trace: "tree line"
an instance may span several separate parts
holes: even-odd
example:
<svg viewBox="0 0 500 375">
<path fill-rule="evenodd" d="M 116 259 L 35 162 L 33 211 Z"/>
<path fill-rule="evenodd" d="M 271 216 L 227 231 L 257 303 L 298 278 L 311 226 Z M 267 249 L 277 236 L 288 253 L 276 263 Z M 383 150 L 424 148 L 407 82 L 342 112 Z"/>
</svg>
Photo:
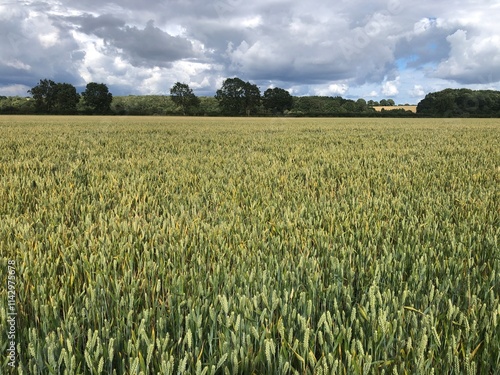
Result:
<svg viewBox="0 0 500 375">
<path fill-rule="evenodd" d="M 93 82 L 87 84 L 85 91 L 80 94 L 77 93 L 76 89 L 73 85 L 66 83 L 57 83 L 48 79 L 43 79 L 34 87 L 27 92 L 32 95 L 35 105 L 35 110 L 37 113 L 52 114 L 73 114 L 77 112 L 77 105 L 82 97 L 85 112 L 104 114 L 109 112 L 113 96 L 106 85 Z"/>
<path fill-rule="evenodd" d="M 476 91 L 464 89 L 448 89 L 435 93 L 428 94 L 418 105 L 417 114 L 397 108 L 393 99 L 384 99 L 379 102 L 361 99 L 353 100 L 340 97 L 316 96 L 306 96 L 300 97 L 292 96 L 287 90 L 277 87 L 266 89 L 262 95 L 258 86 L 236 77 L 226 79 L 213 97 L 198 97 L 187 84 L 178 82 L 171 87 L 169 96 L 157 95 L 127 96 L 113 97 L 106 84 L 92 82 L 87 84 L 84 91 L 79 94 L 73 85 L 66 83 L 58 83 L 45 78 L 27 92 L 32 96 L 27 98 L 13 97 L 0 97 L 0 113 L 25 114 L 35 113 L 44 114 L 105 114 L 128 115 L 184 115 L 227 116 L 265 116 L 326 117 L 330 116 L 413 117 L 417 116 L 426 117 L 500 117 L 500 91 Z M 376 112 L 373 107 L 378 105 L 387 106 L 395 106 L 393 110 Z"/>
<path fill-rule="evenodd" d="M 194 115 L 217 116 L 321 116 L 382 116 L 371 107 L 379 103 L 362 99 L 356 101 L 339 97 L 314 96 L 304 97 L 294 97 L 287 90 L 277 87 L 267 89 L 262 95 L 258 86 L 237 77 L 226 79 L 213 97 L 197 97 L 187 84 L 178 82 L 171 88 L 169 96 L 151 95 L 113 97 L 106 84 L 91 82 L 80 95 L 72 84 L 58 83 L 48 79 L 43 79 L 27 92 L 32 96 L 27 98 L 11 97 L 0 97 L 0 113 L 39 114 L 106 114 L 129 115 Z M 379 104 L 386 105 L 395 105 L 391 99 L 383 99 Z"/>
<path fill-rule="evenodd" d="M 500 117 L 500 92 L 492 90 L 449 89 L 446 89 L 441 91 L 427 94 L 425 98 L 419 102 L 417 109 L 417 113 L 422 116 L 437 117 Z"/>
</svg>

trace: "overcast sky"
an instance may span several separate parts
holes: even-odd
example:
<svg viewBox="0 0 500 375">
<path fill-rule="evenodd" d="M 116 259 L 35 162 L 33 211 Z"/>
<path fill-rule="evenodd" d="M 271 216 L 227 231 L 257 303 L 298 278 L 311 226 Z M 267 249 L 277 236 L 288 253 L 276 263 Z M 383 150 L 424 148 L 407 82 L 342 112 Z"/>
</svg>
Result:
<svg viewBox="0 0 500 375">
<path fill-rule="evenodd" d="M 197 95 L 214 95 L 224 79 L 236 76 L 257 84 L 262 92 L 271 87 L 282 87 L 297 95 L 321 95 L 371 99 L 393 98 L 397 103 L 418 103 L 427 93 L 450 87 L 466 87 L 474 89 L 500 89 L 500 0 L 418 0 L 311 0 L 307 1 L 283 0 L 138 0 L 107 1 L 103 0 L 19 1 L 0 0 L 0 95 L 23 95 L 42 78 L 71 83 L 82 92 L 87 82 L 106 83 L 114 95 L 143 94 L 168 94 L 171 86 L 177 81 L 188 83 Z"/>
</svg>

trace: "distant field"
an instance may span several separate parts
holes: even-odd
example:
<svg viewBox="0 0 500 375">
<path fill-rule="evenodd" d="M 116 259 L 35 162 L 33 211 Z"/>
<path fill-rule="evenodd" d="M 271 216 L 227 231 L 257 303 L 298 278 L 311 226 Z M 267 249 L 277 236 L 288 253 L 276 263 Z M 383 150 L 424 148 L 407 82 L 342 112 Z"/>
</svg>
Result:
<svg viewBox="0 0 500 375">
<path fill-rule="evenodd" d="M 315 119 L 136 117 L 0 117 L 0 242 L 1 261 L 0 346 L 2 353 L 1 374 L 9 369 L 8 313 L 16 312 L 15 337 L 18 373 L 32 374 L 158 374 L 494 374 L 500 367 L 500 121 L 487 119 Z M 15 284 L 7 283 L 7 275 L 15 275 Z M 15 305 L 8 290 L 15 289 Z"/>
<path fill-rule="evenodd" d="M 379 112 L 383 110 L 381 109 L 388 110 L 403 109 L 407 111 L 411 111 L 415 113 L 416 113 L 417 106 L 415 105 L 411 105 L 409 106 L 374 106 L 373 108 L 377 111 Z"/>
</svg>

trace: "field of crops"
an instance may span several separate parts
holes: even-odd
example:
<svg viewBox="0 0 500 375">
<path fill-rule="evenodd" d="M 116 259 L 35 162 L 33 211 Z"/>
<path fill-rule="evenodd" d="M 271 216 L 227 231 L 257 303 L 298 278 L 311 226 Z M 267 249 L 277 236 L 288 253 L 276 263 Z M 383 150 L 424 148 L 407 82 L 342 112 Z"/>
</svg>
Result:
<svg viewBox="0 0 500 375">
<path fill-rule="evenodd" d="M 10 269 L 15 277 L 15 374 L 497 374 L 500 368 L 500 120 L 346 119 L 254 119 L 131 117 L 0 117 L 0 220 L 1 281 L 0 326 L 1 374 L 11 369 L 9 353 Z"/>
</svg>

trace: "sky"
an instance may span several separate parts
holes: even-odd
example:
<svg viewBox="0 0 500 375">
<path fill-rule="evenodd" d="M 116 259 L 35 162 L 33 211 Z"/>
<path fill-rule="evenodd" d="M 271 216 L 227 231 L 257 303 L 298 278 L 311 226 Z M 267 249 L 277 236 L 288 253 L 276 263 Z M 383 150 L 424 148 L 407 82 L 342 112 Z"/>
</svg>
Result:
<svg viewBox="0 0 500 375">
<path fill-rule="evenodd" d="M 226 78 L 237 77 L 258 85 L 262 93 L 269 87 L 282 87 L 295 96 L 309 95 L 340 96 L 344 98 L 374 100 L 392 98 L 397 103 L 417 104 L 426 94 L 447 88 L 500 89 L 500 29 L 497 25 L 500 15 L 500 0 L 446 1 L 366 0 L 214 0 L 134 0 L 108 1 L 104 0 L 18 1 L 0 0 L 0 95 L 28 95 L 26 91 L 45 78 L 74 84 L 81 93 L 89 82 L 106 83 L 114 95 L 168 95 L 171 87 L 177 82 L 187 83 L 198 96 L 213 96 Z"/>
</svg>

